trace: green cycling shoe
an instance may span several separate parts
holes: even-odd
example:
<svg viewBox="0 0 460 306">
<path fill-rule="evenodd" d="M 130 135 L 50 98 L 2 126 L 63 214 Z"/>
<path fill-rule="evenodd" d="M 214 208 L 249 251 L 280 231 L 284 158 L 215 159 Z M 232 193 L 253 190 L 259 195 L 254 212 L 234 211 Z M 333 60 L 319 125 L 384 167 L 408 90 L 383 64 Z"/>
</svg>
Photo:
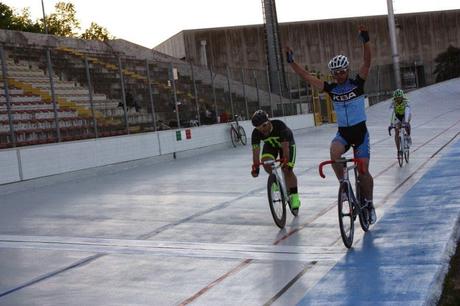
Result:
<svg viewBox="0 0 460 306">
<path fill-rule="evenodd" d="M 297 209 L 301 206 L 301 202 L 298 194 L 291 194 L 290 197 L 291 208 L 293 209 Z"/>
</svg>

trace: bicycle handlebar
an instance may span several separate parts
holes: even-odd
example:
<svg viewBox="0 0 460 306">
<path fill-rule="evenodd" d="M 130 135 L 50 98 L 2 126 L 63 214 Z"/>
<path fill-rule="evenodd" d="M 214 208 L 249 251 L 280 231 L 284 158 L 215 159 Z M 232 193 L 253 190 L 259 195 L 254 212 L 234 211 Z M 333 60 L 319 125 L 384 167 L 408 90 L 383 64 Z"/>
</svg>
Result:
<svg viewBox="0 0 460 306">
<path fill-rule="evenodd" d="M 389 126 L 388 129 L 389 136 L 393 136 L 391 135 L 391 131 L 392 129 L 396 129 L 396 127 L 394 126 Z M 401 124 L 401 127 L 404 128 L 408 126 L 409 125 L 405 122 Z"/>
<path fill-rule="evenodd" d="M 273 165 L 277 162 L 283 163 L 282 162 L 285 160 L 281 159 L 274 159 L 276 160 L 269 159 L 271 160 L 268 160 L 255 164 L 255 166 L 266 165 Z"/>
<path fill-rule="evenodd" d="M 328 165 L 326 164 L 341 163 L 353 162 L 358 165 L 358 169 L 360 173 L 364 173 L 364 167 L 362 159 L 352 158 L 350 159 L 344 159 L 330 160 L 324 161 L 319 164 L 319 173 L 322 178 L 324 178 L 326 177 L 323 171 L 323 166 Z"/>
</svg>

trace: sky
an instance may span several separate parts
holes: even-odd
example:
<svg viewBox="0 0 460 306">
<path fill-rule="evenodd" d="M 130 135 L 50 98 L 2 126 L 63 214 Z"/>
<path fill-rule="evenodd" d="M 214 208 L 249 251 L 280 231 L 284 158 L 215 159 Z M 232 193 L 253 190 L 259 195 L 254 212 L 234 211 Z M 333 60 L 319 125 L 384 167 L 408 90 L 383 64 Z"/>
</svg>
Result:
<svg viewBox="0 0 460 306">
<path fill-rule="evenodd" d="M 154 47 L 183 30 L 256 24 L 263 24 L 262 0 L 132 0 L 128 1 L 106 0 L 60 0 L 66 2 L 72 2 L 75 6 L 78 19 L 81 23 L 82 31 L 89 27 L 91 22 L 95 22 L 104 27 L 117 38 L 121 38 L 149 48 Z M 296 0 L 277 0 L 276 4 L 279 22 L 287 22 L 328 19 L 346 17 L 382 15 L 387 14 L 387 0 L 338 0 L 318 1 Z M 403 13 L 455 9 L 460 9 L 460 0 L 393 0 L 394 14 Z M 19 11 L 29 6 L 33 21 L 42 16 L 41 0 L 0 0 L 5 4 Z M 54 12 L 54 6 L 59 0 L 43 0 L 46 14 Z"/>
</svg>

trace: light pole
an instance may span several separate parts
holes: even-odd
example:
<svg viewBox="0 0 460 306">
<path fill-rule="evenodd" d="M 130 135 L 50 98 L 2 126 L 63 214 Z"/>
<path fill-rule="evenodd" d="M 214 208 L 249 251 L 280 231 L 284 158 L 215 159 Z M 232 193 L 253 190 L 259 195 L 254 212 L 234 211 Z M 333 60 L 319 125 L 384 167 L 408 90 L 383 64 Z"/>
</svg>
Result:
<svg viewBox="0 0 460 306">
<path fill-rule="evenodd" d="M 44 4 L 43 0 L 41 0 L 42 9 L 43 19 L 44 26 L 45 32 L 45 34 L 48 34 L 48 32 L 46 20 L 46 16 L 45 11 Z"/>
<path fill-rule="evenodd" d="M 48 46 L 46 48 L 47 65 L 50 84 L 51 95 L 51 99 L 53 107 L 54 116 L 56 132 L 56 137 L 58 142 L 62 141 L 61 140 L 60 130 L 59 123 L 57 107 L 57 105 L 55 97 L 54 85 L 53 76 L 52 78 L 53 73 L 51 61 L 50 50 Z M 48 30 L 47 25 L 45 12 L 43 0 L 41 0 L 43 17 L 43 21 L 45 30 L 45 34 L 48 34 Z"/>
<path fill-rule="evenodd" d="M 395 80 L 395 84 L 397 88 L 401 88 L 401 81 L 400 72 L 399 57 L 397 45 L 396 29 L 395 25 L 395 21 L 393 7 L 393 0 L 387 0 L 388 16 L 388 22 L 392 52 L 393 66 Z"/>
</svg>

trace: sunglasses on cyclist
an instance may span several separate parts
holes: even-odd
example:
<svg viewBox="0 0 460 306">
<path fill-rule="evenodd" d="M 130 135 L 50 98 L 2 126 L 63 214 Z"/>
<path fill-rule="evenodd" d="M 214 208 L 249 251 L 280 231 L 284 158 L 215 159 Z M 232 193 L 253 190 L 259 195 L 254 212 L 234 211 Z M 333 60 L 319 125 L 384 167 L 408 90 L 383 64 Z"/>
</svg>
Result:
<svg viewBox="0 0 460 306">
<path fill-rule="evenodd" d="M 332 74 L 335 76 L 342 75 L 347 73 L 347 69 L 339 69 L 341 70 L 336 70 L 332 71 Z"/>
<path fill-rule="evenodd" d="M 265 122 L 260 125 L 256 127 L 256 129 L 261 130 L 270 125 L 270 123 L 271 122 L 267 121 Z"/>
</svg>

